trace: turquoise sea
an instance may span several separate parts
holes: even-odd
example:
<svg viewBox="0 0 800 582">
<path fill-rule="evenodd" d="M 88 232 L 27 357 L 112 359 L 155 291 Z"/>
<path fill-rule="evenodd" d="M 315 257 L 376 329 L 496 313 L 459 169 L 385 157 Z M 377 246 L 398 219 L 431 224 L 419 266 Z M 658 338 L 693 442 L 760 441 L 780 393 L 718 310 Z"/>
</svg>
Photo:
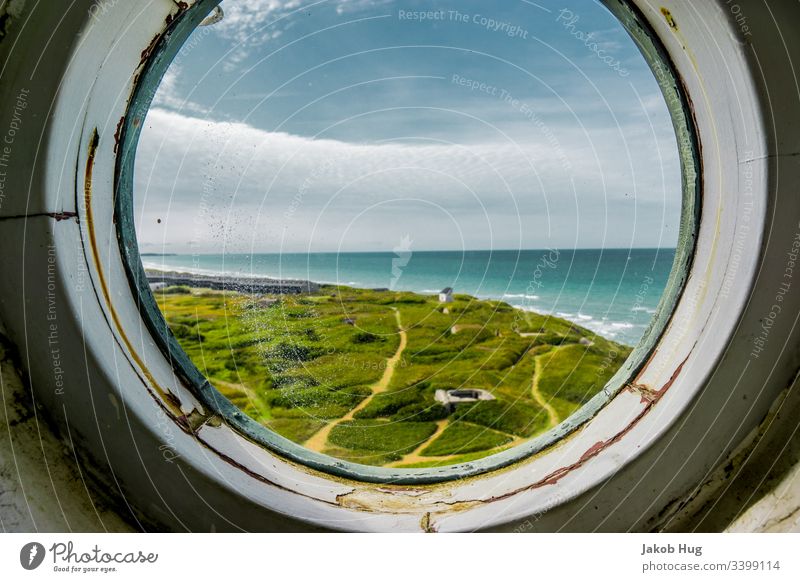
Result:
<svg viewBox="0 0 800 582">
<path fill-rule="evenodd" d="M 445 287 L 481 298 L 501 299 L 518 308 L 556 315 L 575 322 L 613 340 L 632 345 L 637 343 L 654 313 L 667 281 L 675 254 L 675 249 L 630 249 L 422 251 L 400 248 L 393 252 L 342 253 L 224 254 L 199 254 L 142 256 L 146 268 L 202 273 L 222 273 L 239 276 L 259 276 L 300 279 L 365 288 L 384 288 L 433 294 Z"/>
</svg>

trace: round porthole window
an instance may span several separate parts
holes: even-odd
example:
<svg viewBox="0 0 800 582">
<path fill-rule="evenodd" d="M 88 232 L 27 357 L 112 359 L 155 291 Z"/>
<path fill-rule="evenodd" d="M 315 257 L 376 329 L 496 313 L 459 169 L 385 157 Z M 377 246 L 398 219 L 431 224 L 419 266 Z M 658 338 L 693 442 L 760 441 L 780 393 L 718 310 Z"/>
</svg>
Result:
<svg viewBox="0 0 800 582">
<path fill-rule="evenodd" d="M 13 159 L 31 171 L 7 176 L 4 192 L 28 192 L 28 198 L 5 197 L 0 210 L 10 251 L 0 255 L 4 279 L 0 315 L 30 374 L 37 405 L 48 414 L 108 493 L 126 501 L 134 519 L 158 529 L 221 530 L 642 530 L 662 527 L 775 407 L 796 370 L 788 345 L 774 338 L 794 336 L 795 295 L 779 292 L 797 228 L 788 124 L 769 123 L 772 102 L 786 93 L 778 44 L 760 45 L 720 3 L 654 7 L 641 1 L 547 5 L 525 1 L 401 6 L 393 2 L 222 2 L 131 1 L 80 12 L 32 11 L 25 38 L 10 27 L 20 61 L 0 86 L 7 101 L 25 96 L 24 128 L 33 137 L 14 141 Z M 27 75 L 34 75 L 38 89 L 25 94 Z M 31 300 L 30 289 L 47 290 L 44 300 Z"/>
<path fill-rule="evenodd" d="M 659 337 L 681 289 L 694 240 L 697 194 L 693 132 L 678 83 L 659 48 L 627 12 L 628 30 L 604 5 L 580 1 L 556 11 L 524 3 L 500 7 L 456 3 L 411 11 L 398 4 L 288 6 L 255 15 L 243 4 L 222 2 L 208 21 L 155 50 L 176 53 L 146 69 L 131 105 L 138 123 L 124 127 L 117 211 L 120 239 L 147 323 L 174 364 L 225 423 L 281 455 L 333 474 L 382 483 L 429 483 L 484 473 L 541 452 L 589 420 L 629 381 Z M 209 10 L 201 1 L 191 11 Z"/>
</svg>

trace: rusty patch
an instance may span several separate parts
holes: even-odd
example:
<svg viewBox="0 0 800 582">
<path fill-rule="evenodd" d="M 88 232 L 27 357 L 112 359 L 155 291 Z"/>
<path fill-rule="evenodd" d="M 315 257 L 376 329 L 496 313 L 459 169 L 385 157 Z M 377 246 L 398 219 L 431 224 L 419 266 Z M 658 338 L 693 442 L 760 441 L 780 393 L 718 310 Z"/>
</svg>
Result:
<svg viewBox="0 0 800 582">
<path fill-rule="evenodd" d="M 427 511 L 420 521 L 420 526 L 423 532 L 428 533 L 437 533 L 437 530 L 431 518 L 431 513 Z"/>
<path fill-rule="evenodd" d="M 87 213 L 91 213 L 91 208 L 88 206 L 88 202 L 91 197 L 92 183 L 92 178 L 95 158 L 97 149 L 99 142 L 99 135 L 96 127 L 95 128 L 90 139 L 88 147 L 86 168 L 85 171 L 84 194 L 87 204 Z"/>
<path fill-rule="evenodd" d="M 668 381 L 658 390 L 653 391 L 652 389 L 648 389 L 654 396 L 654 401 L 657 401 L 672 386 L 681 372 L 683 368 L 691 354 L 691 350 L 688 356 L 680 363 L 673 373 Z"/>
<path fill-rule="evenodd" d="M 660 12 L 664 16 L 665 20 L 671 29 L 678 31 L 678 27 L 676 22 L 670 11 L 666 7 L 661 7 Z"/>
<path fill-rule="evenodd" d="M 196 410 L 192 410 L 189 414 L 180 415 L 175 418 L 175 421 L 188 433 L 196 434 L 200 427 L 205 426 L 206 417 Z"/>
<path fill-rule="evenodd" d="M 197 440 L 216 453 L 223 461 L 240 470 L 257 481 L 284 491 L 334 507 L 339 507 L 337 496 L 337 502 L 333 502 L 291 489 L 267 478 L 263 475 L 252 470 L 243 464 L 237 461 L 229 455 L 223 452 L 203 439 L 202 435 L 196 435 Z"/>
<path fill-rule="evenodd" d="M 99 135 L 96 127 L 89 142 L 84 181 L 84 196 L 85 218 L 89 244 L 94 262 L 100 288 L 111 317 L 116 328 L 131 357 L 139 367 L 149 383 L 158 393 L 162 397 L 156 401 L 168 411 L 173 418 L 184 416 L 180 406 L 180 402 L 175 396 L 163 389 L 152 375 L 134 348 L 132 343 L 125 333 L 114 306 L 103 270 L 94 227 L 93 210 L 91 202 L 92 196 L 92 189 L 93 171 L 97 149 L 99 144 Z M 187 426 L 177 422 L 179 427 L 188 432 L 192 432 Z"/>
<path fill-rule="evenodd" d="M 58 222 L 59 221 L 66 220 L 72 218 L 77 218 L 77 213 L 70 211 L 63 211 L 65 212 L 60 212 L 46 213 L 46 215 L 54 219 Z"/>
<path fill-rule="evenodd" d="M 113 149 L 114 153 L 117 153 L 121 137 L 122 130 L 125 119 L 124 114 L 120 119 L 116 127 L 114 135 L 114 147 Z M 95 128 L 95 135 L 97 131 Z"/>
<path fill-rule="evenodd" d="M 176 407 L 180 407 L 180 400 L 172 393 L 168 391 L 166 391 L 164 395 L 164 398 L 171 404 Z"/>
<path fill-rule="evenodd" d="M 140 53 L 140 65 L 143 65 L 147 61 L 154 51 L 160 40 L 163 34 L 157 34 L 150 42 L 146 48 Z M 172 20 L 172 15 L 168 15 L 166 23 L 170 24 Z"/>
<path fill-rule="evenodd" d="M 682 370 L 689 357 L 688 355 L 678 366 L 665 384 L 658 391 L 644 384 L 634 381 L 629 383 L 625 386 L 625 390 L 631 393 L 641 395 L 641 402 L 646 404 L 656 402 L 673 384 Z M 643 367 L 637 376 L 636 381 L 640 378 L 649 365 L 649 361 Z M 650 361 L 653 360 L 651 355 Z M 658 352 L 656 351 L 653 356 Z"/>
<path fill-rule="evenodd" d="M 648 414 L 658 401 L 674 383 L 683 368 L 689 356 L 678 366 L 673 374 L 660 390 L 655 391 L 648 389 L 653 396 L 646 400 L 646 406 L 626 427 L 609 439 L 597 442 L 584 452 L 576 462 L 556 470 L 546 476 L 538 482 L 514 491 L 498 496 L 490 498 L 489 502 L 508 498 L 522 491 L 536 489 L 548 485 L 555 484 L 566 475 L 585 464 L 590 459 L 620 440 L 632 430 Z"/>
<path fill-rule="evenodd" d="M 636 395 L 640 396 L 640 403 L 646 404 L 652 401 L 654 397 L 654 392 L 648 387 L 646 385 L 634 383 L 630 383 L 625 386 L 625 391 L 630 393 Z"/>
<path fill-rule="evenodd" d="M 599 441 L 593 445 L 580 457 L 579 462 L 583 462 L 588 459 L 594 456 L 607 445 L 605 441 Z"/>
</svg>

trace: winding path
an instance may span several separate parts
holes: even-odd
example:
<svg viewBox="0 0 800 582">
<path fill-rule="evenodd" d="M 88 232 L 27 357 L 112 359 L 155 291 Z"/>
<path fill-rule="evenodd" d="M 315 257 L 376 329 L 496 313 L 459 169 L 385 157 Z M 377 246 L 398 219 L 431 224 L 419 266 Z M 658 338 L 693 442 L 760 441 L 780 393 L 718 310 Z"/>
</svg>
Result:
<svg viewBox="0 0 800 582">
<path fill-rule="evenodd" d="M 375 395 L 387 390 L 393 376 L 395 369 L 401 358 L 407 344 L 407 334 L 403 327 L 399 310 L 396 308 L 392 307 L 397 322 L 400 338 L 400 342 L 397 350 L 394 355 L 387 359 L 386 363 L 386 367 L 382 376 L 379 381 L 371 386 L 372 393 L 346 414 L 340 418 L 328 423 L 310 438 L 303 446 L 309 449 L 320 452 L 324 449 L 327 443 L 328 437 L 332 429 L 341 422 L 352 420 L 355 414 L 367 406 L 371 401 Z"/>
<path fill-rule="evenodd" d="M 449 424 L 449 419 L 444 419 L 436 422 L 437 428 L 433 434 L 418 445 L 416 449 L 405 455 L 397 461 L 389 464 L 388 467 L 395 467 L 407 464 L 438 460 L 438 457 L 423 457 L 421 454 L 422 450 L 425 448 L 435 440 L 442 434 Z"/>
<path fill-rule="evenodd" d="M 552 354 L 552 351 L 558 349 L 557 347 L 542 354 L 534 356 L 535 367 L 532 382 L 532 397 L 548 414 L 550 428 L 554 427 L 559 424 L 560 420 L 558 413 L 555 409 L 544 397 L 541 393 L 538 385 L 542 370 L 541 359 L 543 356 Z"/>
</svg>

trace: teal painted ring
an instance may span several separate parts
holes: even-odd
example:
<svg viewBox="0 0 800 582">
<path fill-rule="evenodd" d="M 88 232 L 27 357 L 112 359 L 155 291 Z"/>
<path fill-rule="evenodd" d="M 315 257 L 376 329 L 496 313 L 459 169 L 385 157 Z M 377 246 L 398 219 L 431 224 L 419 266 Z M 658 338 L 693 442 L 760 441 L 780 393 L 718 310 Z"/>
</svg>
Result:
<svg viewBox="0 0 800 582">
<path fill-rule="evenodd" d="M 626 361 L 601 391 L 575 413 L 547 432 L 513 448 L 470 462 L 435 468 L 411 469 L 391 469 L 343 461 L 305 448 L 268 429 L 241 411 L 215 388 L 188 357 L 171 332 L 151 292 L 139 253 L 135 230 L 133 207 L 133 183 L 135 156 L 143 121 L 165 72 L 190 34 L 222 0 L 199 0 L 195 4 L 179 13 L 170 23 L 146 61 L 136 84 L 122 125 L 115 171 L 115 214 L 117 238 L 126 272 L 141 315 L 154 340 L 173 367 L 177 375 L 208 410 L 215 414 L 241 435 L 284 458 L 328 474 L 357 481 L 381 484 L 412 485 L 432 484 L 471 477 L 510 466 L 546 449 L 591 420 L 630 380 L 643 366 L 664 332 L 683 291 L 690 269 L 699 226 L 702 178 L 700 169 L 699 142 L 686 92 L 666 52 L 639 12 L 623 0 L 604 0 L 605 5 L 618 19 L 636 43 L 656 78 L 670 112 L 678 144 L 682 176 L 682 205 L 679 238 L 671 273 L 656 312 L 642 339 Z"/>
</svg>

